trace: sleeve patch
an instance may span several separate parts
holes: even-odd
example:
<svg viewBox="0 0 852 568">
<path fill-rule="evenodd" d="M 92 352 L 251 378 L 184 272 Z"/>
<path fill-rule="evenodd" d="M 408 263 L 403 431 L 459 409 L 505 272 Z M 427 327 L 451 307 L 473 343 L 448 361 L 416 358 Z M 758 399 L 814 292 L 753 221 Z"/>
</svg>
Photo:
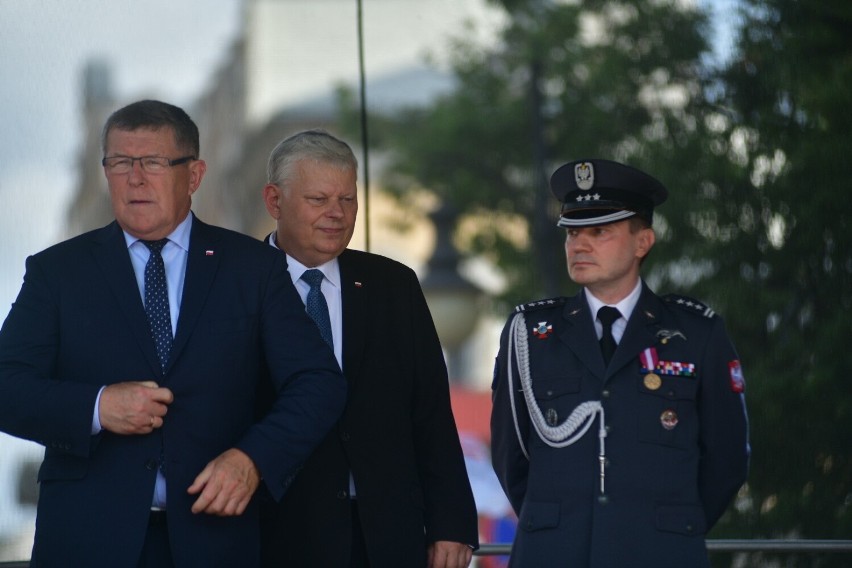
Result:
<svg viewBox="0 0 852 568">
<path fill-rule="evenodd" d="M 736 393 L 743 393 L 745 389 L 745 381 L 740 362 L 739 360 L 734 360 L 729 362 L 729 370 L 731 390 Z"/>
</svg>

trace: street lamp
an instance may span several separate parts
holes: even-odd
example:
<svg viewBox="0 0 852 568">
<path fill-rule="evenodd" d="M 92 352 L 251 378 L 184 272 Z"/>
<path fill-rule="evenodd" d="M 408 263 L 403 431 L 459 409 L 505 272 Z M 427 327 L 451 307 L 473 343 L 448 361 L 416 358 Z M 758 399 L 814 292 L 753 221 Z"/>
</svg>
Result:
<svg viewBox="0 0 852 568">
<path fill-rule="evenodd" d="M 459 274 L 458 267 L 460 257 L 451 239 L 457 215 L 454 209 L 446 204 L 442 204 L 429 215 L 435 227 L 436 233 L 436 244 L 432 255 L 427 265 L 427 272 L 421 283 L 428 304 L 443 348 L 447 355 L 447 362 L 451 381 L 462 381 L 464 369 L 461 358 L 461 349 L 472 333 L 479 319 L 482 291 L 476 286 Z"/>
</svg>

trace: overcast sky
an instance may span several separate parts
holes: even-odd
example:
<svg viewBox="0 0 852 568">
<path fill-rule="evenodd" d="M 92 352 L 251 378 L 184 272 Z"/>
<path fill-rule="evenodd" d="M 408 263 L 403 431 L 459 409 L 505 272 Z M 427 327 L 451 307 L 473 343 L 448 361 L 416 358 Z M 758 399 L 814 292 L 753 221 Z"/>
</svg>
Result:
<svg viewBox="0 0 852 568">
<path fill-rule="evenodd" d="M 201 94 L 236 37 L 242 18 L 241 0 L 0 0 L 0 321 L 6 314 L 20 287 L 25 257 L 56 242 L 62 233 L 67 203 L 76 181 L 74 168 L 77 146 L 81 142 L 82 73 L 85 63 L 95 57 L 105 60 L 111 70 L 116 99 L 131 100 L 148 95 L 187 107 Z M 730 0 L 704 0 L 715 4 L 722 17 L 729 13 Z M 318 5 L 334 11 L 345 0 L 314 0 Z M 365 20 L 369 11 L 382 5 L 380 0 L 364 0 Z M 429 10 L 429 1 L 411 1 L 413 12 Z M 726 36 L 720 37 L 723 46 L 730 41 Z"/>
</svg>

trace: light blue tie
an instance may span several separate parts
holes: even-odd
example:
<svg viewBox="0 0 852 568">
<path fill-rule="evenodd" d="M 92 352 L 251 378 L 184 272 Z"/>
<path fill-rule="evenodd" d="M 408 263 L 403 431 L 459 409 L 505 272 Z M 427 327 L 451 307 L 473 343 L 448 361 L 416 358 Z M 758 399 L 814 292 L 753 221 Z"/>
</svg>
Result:
<svg viewBox="0 0 852 568">
<path fill-rule="evenodd" d="M 309 315 L 317 325 L 322 337 L 330 347 L 333 347 L 332 333 L 327 302 L 321 290 L 321 286 L 324 276 L 320 270 L 316 269 L 309 269 L 302 274 L 301 279 L 308 283 L 310 288 L 306 298 L 306 310 Z"/>
<path fill-rule="evenodd" d="M 173 340 L 169 303 L 164 263 L 160 253 L 169 239 L 163 239 L 155 241 L 141 241 L 150 249 L 150 255 L 146 265 L 144 275 L 145 297 L 145 311 L 148 319 L 151 332 L 162 368 L 165 369 L 169 356 Z"/>
</svg>

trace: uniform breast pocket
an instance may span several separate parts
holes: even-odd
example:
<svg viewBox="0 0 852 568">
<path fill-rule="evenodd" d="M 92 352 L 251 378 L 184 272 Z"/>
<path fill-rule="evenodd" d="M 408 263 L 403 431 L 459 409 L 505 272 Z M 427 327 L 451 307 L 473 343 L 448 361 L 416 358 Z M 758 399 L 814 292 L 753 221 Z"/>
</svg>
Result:
<svg viewBox="0 0 852 568">
<path fill-rule="evenodd" d="M 581 376 L 560 376 L 558 377 L 535 377 L 532 384 L 534 397 L 544 416 L 545 420 L 549 426 L 556 426 L 566 419 L 581 402 L 578 398 L 581 388 Z"/>
<path fill-rule="evenodd" d="M 637 381 L 637 387 L 639 391 L 638 432 L 640 441 L 685 449 L 693 447 L 697 441 L 698 426 L 697 422 L 696 401 L 699 377 L 695 376 L 662 376 L 657 380 L 649 380 L 644 376 L 640 376 Z"/>
</svg>

